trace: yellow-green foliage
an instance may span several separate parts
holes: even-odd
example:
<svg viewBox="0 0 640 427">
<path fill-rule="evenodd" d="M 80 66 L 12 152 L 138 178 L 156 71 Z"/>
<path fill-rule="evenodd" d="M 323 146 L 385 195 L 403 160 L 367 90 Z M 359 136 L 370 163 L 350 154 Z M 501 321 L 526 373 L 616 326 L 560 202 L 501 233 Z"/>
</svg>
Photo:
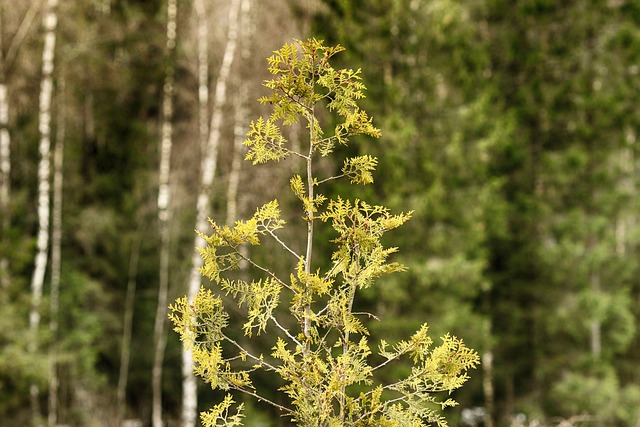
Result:
<svg viewBox="0 0 640 427">
<path fill-rule="evenodd" d="M 410 219 L 411 213 L 391 214 L 387 208 L 368 204 L 360 200 L 328 199 L 317 191 L 323 182 L 344 177 L 354 184 L 370 184 L 378 159 L 367 155 L 345 159 L 340 175 L 316 177 L 312 166 L 315 155 L 327 156 L 337 144 L 347 144 L 354 135 L 381 136 L 368 115 L 358 108 L 357 101 L 364 97 L 365 87 L 360 78 L 360 70 L 335 70 L 328 61 L 343 47 L 328 47 L 313 39 L 286 45 L 267 60 L 274 79 L 264 82 L 270 93 L 259 100 L 274 107 L 271 116 L 253 121 L 245 144 L 250 148 L 246 158 L 256 163 L 280 160 L 293 154 L 303 159 L 306 165 L 306 180 L 297 174 L 290 179 L 291 190 L 300 201 L 307 225 L 307 251 L 303 254 L 296 253 L 276 233 L 285 226 L 277 200 L 264 204 L 248 221 L 237 221 L 233 227 L 221 226 L 211 220 L 212 234 L 204 235 L 206 247 L 198 248 L 205 262 L 200 272 L 220 286 L 219 290 L 246 307 L 246 321 L 242 327 L 245 337 L 266 333 L 273 338 L 273 346 L 262 353 L 250 351 L 225 333 L 229 320 L 221 298 L 210 290 L 202 289 L 192 302 L 183 297 L 172 304 L 170 317 L 186 348 L 194 351 L 194 372 L 214 388 L 244 393 L 272 405 L 299 426 L 408 426 L 447 425 L 439 410 L 457 404 L 446 395 L 467 381 L 467 371 L 477 365 L 479 356 L 459 339 L 446 335 L 434 346 L 425 323 L 411 338 L 391 344 L 381 341 L 371 348 L 366 321 L 376 317 L 369 313 L 354 313 L 352 307 L 358 291 L 372 285 L 381 276 L 403 270 L 403 265 L 387 260 L 398 248 L 382 246 L 381 236 Z M 268 266 L 259 264 L 239 250 L 242 245 L 259 245 L 262 238 L 274 239 L 297 266 L 287 278 L 276 275 Z M 314 270 L 312 266 L 313 228 L 317 221 L 330 223 L 337 235 L 330 266 L 326 271 Z M 232 396 L 228 394 L 223 402 L 201 415 L 204 426 L 241 426 L 241 404 L 231 416 Z M 289 398 L 286 405 L 268 400 L 265 392 L 254 388 L 250 374 L 257 370 L 268 371 L 282 378 L 285 385 L 279 389 Z M 298 153 L 290 147 L 280 127 L 301 122 L 309 129 L 308 151 Z M 396 363 L 410 364 L 411 371 L 391 384 L 380 384 L 375 375 Z M 226 271 L 237 268 L 243 258 L 258 276 L 253 281 L 231 280 L 224 277 Z M 316 115 L 316 108 L 326 108 L 343 121 L 327 136 Z M 288 311 L 276 311 L 282 300 L 289 304 Z"/>
</svg>

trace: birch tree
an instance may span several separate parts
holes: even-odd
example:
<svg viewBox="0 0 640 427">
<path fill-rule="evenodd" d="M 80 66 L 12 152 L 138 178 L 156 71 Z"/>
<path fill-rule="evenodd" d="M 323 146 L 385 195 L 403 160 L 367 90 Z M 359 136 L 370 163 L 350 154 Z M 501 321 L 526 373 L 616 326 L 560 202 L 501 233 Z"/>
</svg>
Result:
<svg viewBox="0 0 640 427">
<path fill-rule="evenodd" d="M 226 102 L 226 94 L 231 68 L 234 59 L 237 44 L 240 0 L 233 0 L 230 4 L 228 19 L 228 33 L 219 75 L 216 84 L 208 138 L 202 154 L 199 191 L 197 201 L 196 230 L 204 230 L 207 226 L 207 216 L 211 194 L 211 188 L 215 177 L 222 122 L 223 108 Z M 192 372 L 193 362 L 193 356 L 191 351 L 187 350 L 183 352 L 182 368 L 183 378 L 182 421 L 182 427 L 191 427 L 196 425 L 197 413 L 197 389 L 195 379 Z M 201 285 L 201 276 L 198 269 L 203 265 L 201 257 L 194 251 L 187 293 L 189 299 L 193 300 Z M 202 26 L 205 18 L 203 5 L 200 1 L 196 1 L 196 9 L 199 21 L 198 27 L 204 32 L 198 36 L 199 50 L 204 48 L 201 44 L 206 42 L 207 38 Z M 197 248 L 205 243 L 200 236 L 196 236 L 194 244 Z M 199 59 L 199 68 L 204 67 L 202 61 L 207 56 L 200 54 Z"/>
<path fill-rule="evenodd" d="M 204 0 L 194 0 L 194 6 L 198 30 L 197 37 L 198 67 L 198 90 L 199 112 L 198 122 L 199 132 L 199 145 L 202 157 L 207 151 L 207 146 L 209 130 L 208 121 L 209 85 L 208 87 L 209 72 L 208 39 L 209 35 L 206 11 Z M 197 408 L 197 387 L 195 379 L 192 373 L 192 354 L 186 349 L 182 355 L 182 411 L 181 418 L 183 427 L 195 426 Z M 193 257 L 193 264 L 190 274 L 190 283 L 199 279 L 197 272 L 199 258 Z M 200 210 L 200 198 L 198 198 L 198 213 Z M 189 285 L 189 288 L 199 285 Z"/>
<path fill-rule="evenodd" d="M 167 7 L 166 46 L 167 60 L 165 79 L 163 89 L 159 182 L 158 205 L 158 213 L 160 240 L 160 255 L 158 301 L 154 329 L 154 359 L 152 371 L 152 423 L 154 427 L 162 427 L 162 383 L 163 365 L 166 342 L 166 306 L 168 298 L 169 276 L 170 248 L 171 199 L 170 188 L 170 165 L 173 137 L 173 103 L 175 67 L 174 63 L 177 28 L 177 0 L 167 0 Z"/>
<path fill-rule="evenodd" d="M 64 97 L 60 96 L 58 111 L 56 142 L 53 157 L 53 200 L 51 246 L 51 274 L 49 330 L 51 338 L 51 347 L 49 353 L 49 389 L 48 412 L 48 426 L 53 427 L 57 426 L 59 380 L 57 372 L 58 362 L 58 332 L 59 328 L 58 315 L 60 310 L 59 301 L 61 280 L 62 244 L 62 210 L 63 188 L 64 144 L 65 134 L 65 102 Z M 59 92 L 64 95 L 64 79 L 60 79 Z"/>
<path fill-rule="evenodd" d="M 209 33 L 204 0 L 194 0 L 194 9 L 196 17 L 197 27 L 197 38 L 196 42 L 197 48 L 197 58 L 198 96 L 198 110 L 199 114 L 198 119 L 199 139 L 201 152 L 205 151 L 209 130 L 208 122 L 209 114 L 209 85 L 208 81 L 209 77 L 209 66 L 208 43 Z"/>
<path fill-rule="evenodd" d="M 117 415 L 117 420 L 119 426 L 125 414 L 126 400 L 126 388 L 128 380 L 131 346 L 134 302 L 137 284 L 137 271 L 140 252 L 140 237 L 135 237 L 132 242 L 129 263 L 129 268 L 127 286 L 125 301 L 122 340 L 120 358 L 120 365 L 116 395 Z"/>
<path fill-rule="evenodd" d="M 11 140 L 9 130 L 9 112 L 10 108 L 9 99 L 8 75 L 22 42 L 33 22 L 38 9 L 37 3 L 33 2 L 29 7 L 20 23 L 16 32 L 8 41 L 5 47 L 5 40 L 3 31 L 5 27 L 4 14 L 0 9 L 0 245 L 8 245 L 7 234 L 10 224 L 10 212 L 9 207 L 10 203 L 11 175 Z M 0 249 L 0 289 L 8 289 L 10 280 L 9 261 L 3 249 Z"/>
<path fill-rule="evenodd" d="M 246 121 L 247 113 L 246 103 L 247 99 L 247 88 L 245 82 L 240 81 L 238 92 L 234 100 L 235 123 L 234 126 L 234 138 L 232 154 L 232 160 L 227 190 L 227 210 L 226 221 L 229 226 L 238 218 L 238 190 L 240 181 L 243 153 L 243 142 L 247 131 L 246 129 L 247 125 Z M 241 18 L 240 26 L 239 43 L 241 47 L 241 57 L 242 61 L 246 61 L 250 55 L 249 41 L 251 32 L 251 26 L 249 22 L 251 5 L 251 0 L 241 0 Z"/>
<path fill-rule="evenodd" d="M 57 19 L 57 0 L 47 0 L 45 7 L 43 22 L 45 34 L 42 61 L 42 74 L 39 101 L 39 122 L 40 142 L 39 146 L 40 158 L 38 169 L 38 220 L 39 226 L 37 238 L 37 252 L 35 260 L 35 266 L 31 282 L 31 307 L 29 315 L 30 334 L 29 353 L 36 353 L 38 346 L 38 340 L 37 335 L 40 324 L 40 309 L 49 248 L 50 185 L 51 151 L 51 103 L 53 91 L 53 77 Z M 30 387 L 32 416 L 36 421 L 40 416 L 40 410 L 38 402 L 39 389 L 37 384 L 33 382 Z"/>
</svg>

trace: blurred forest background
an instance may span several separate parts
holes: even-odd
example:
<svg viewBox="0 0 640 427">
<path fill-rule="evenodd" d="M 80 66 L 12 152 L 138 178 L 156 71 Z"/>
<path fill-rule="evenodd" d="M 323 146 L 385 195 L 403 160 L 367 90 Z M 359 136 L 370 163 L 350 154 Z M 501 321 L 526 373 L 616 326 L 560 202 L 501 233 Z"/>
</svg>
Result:
<svg viewBox="0 0 640 427">
<path fill-rule="evenodd" d="M 348 149 L 378 156 L 380 164 L 375 183 L 355 193 L 336 184 L 329 192 L 389 206 L 393 212 L 415 210 L 413 220 L 391 234 L 400 251 L 396 258 L 410 268 L 366 292 L 364 304 L 383 320 L 372 331 L 389 339 L 408 335 L 427 320 L 435 337 L 451 331 L 480 353 L 483 364 L 455 397 L 462 405 L 448 411 L 452 426 L 640 426 L 640 77 L 640 2 L 631 0 L 185 0 L 0 1 L 0 425 L 101 426 L 148 426 L 156 416 L 169 425 L 180 425 L 182 391 L 181 344 L 166 322 L 167 304 L 186 293 L 193 261 L 198 196 L 207 215 L 222 223 L 250 216 L 258 205 L 279 196 L 286 213 L 289 175 L 294 161 L 248 169 L 241 144 L 250 120 L 264 112 L 255 99 L 264 94 L 261 84 L 267 76 L 266 56 L 294 38 L 315 37 L 348 49 L 336 57 L 338 67 L 361 68 L 368 96 L 362 105 L 384 132 L 381 141 L 356 140 Z M 286 420 L 249 401 L 246 426 L 286 426 Z M 199 383 L 199 409 L 205 410 L 220 397 Z M 302 133 L 294 127 L 289 137 L 294 145 Z"/>
</svg>

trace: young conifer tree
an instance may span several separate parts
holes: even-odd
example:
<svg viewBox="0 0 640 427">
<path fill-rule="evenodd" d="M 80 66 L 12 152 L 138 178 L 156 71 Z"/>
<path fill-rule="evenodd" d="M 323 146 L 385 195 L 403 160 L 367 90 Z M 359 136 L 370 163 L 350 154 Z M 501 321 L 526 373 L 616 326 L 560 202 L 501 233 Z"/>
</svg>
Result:
<svg viewBox="0 0 640 427">
<path fill-rule="evenodd" d="M 281 160 L 293 154 L 306 165 L 306 176 L 295 175 L 290 180 L 291 191 L 299 198 L 306 225 L 306 250 L 299 254 L 277 234 L 285 226 L 277 199 L 258 208 L 250 220 L 236 222 L 233 227 L 222 226 L 211 220 L 212 235 L 202 234 L 207 246 L 199 249 L 205 263 L 200 272 L 220 286 L 220 290 L 247 308 L 243 332 L 247 338 L 264 333 L 273 338 L 273 346 L 260 353 L 245 347 L 228 333 L 229 317 L 219 294 L 202 288 L 193 301 L 181 297 L 172 305 L 170 317 L 186 348 L 193 350 L 194 372 L 215 389 L 230 391 L 223 401 L 200 416 L 204 426 L 236 426 L 242 424 L 242 403 L 235 409 L 232 392 L 243 393 L 274 406 L 298 426 L 407 426 L 447 425 L 439 410 L 457 403 L 446 395 L 464 384 L 468 377 L 466 372 L 477 365 L 479 356 L 459 339 L 446 334 L 439 345 L 434 345 L 425 324 L 409 338 L 392 344 L 383 341 L 370 345 L 365 320 L 376 317 L 370 314 L 354 312 L 354 299 L 359 291 L 370 286 L 381 276 L 403 270 L 403 266 L 388 259 L 398 248 L 384 248 L 380 239 L 388 231 L 402 225 L 412 213 L 391 214 L 384 206 L 372 206 L 361 200 L 329 199 L 318 192 L 325 181 L 344 177 L 354 184 L 369 184 L 378 159 L 367 155 L 347 158 L 337 176 L 318 176 L 314 167 L 318 157 L 330 155 L 338 144 L 345 145 L 356 135 L 381 136 L 371 119 L 357 104 L 364 95 L 365 86 L 361 81 L 360 70 L 334 69 L 330 63 L 331 57 L 345 49 L 340 46 L 330 47 L 315 39 L 285 45 L 268 59 L 270 71 L 274 78 L 264 82 L 270 93 L 259 101 L 273 107 L 271 116 L 253 121 L 245 143 L 249 148 L 247 158 L 255 164 Z M 264 238 L 273 239 L 296 266 L 288 277 L 279 276 L 272 268 L 242 254 L 241 245 L 259 245 Z M 314 226 L 319 222 L 329 223 L 336 233 L 335 248 L 326 272 L 316 268 L 313 263 Z M 292 151 L 281 128 L 300 122 L 308 128 L 308 144 L 303 152 Z M 259 390 L 254 387 L 251 374 L 260 370 L 279 376 L 279 390 Z M 386 385 L 376 378 L 397 363 L 412 365 L 406 375 Z M 253 281 L 231 280 L 227 276 L 242 260 L 247 261 L 257 276 Z M 339 124 L 329 133 L 321 124 L 318 113 L 322 108 L 337 116 Z M 278 391 L 287 395 L 277 403 L 267 397 Z M 289 310 L 278 308 L 284 300 Z"/>
</svg>

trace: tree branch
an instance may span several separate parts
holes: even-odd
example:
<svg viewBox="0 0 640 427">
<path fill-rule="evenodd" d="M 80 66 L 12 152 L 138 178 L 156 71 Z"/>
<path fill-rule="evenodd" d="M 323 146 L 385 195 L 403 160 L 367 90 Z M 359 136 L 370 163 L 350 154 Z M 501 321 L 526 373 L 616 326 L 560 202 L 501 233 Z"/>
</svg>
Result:
<svg viewBox="0 0 640 427">
<path fill-rule="evenodd" d="M 233 345 L 243 354 L 255 361 L 262 366 L 267 368 L 272 371 L 277 372 L 277 368 L 270 364 L 266 362 L 261 358 L 254 355 L 248 351 L 238 343 L 224 334 L 221 334 L 225 340 Z"/>
<path fill-rule="evenodd" d="M 284 282 L 276 275 L 267 268 L 263 267 L 255 262 L 250 258 L 242 254 L 238 249 L 238 245 L 234 246 L 230 246 L 234 252 L 234 253 L 254 267 L 264 272 L 273 279 L 288 290 L 292 290 L 290 286 Z"/>
<path fill-rule="evenodd" d="M 292 409 L 286 407 L 272 401 L 254 392 L 237 386 L 231 385 L 231 389 L 232 388 L 242 393 L 249 395 L 278 409 L 283 412 L 290 414 L 294 412 Z"/>
<path fill-rule="evenodd" d="M 293 336 L 290 333 L 286 328 L 281 325 L 273 315 L 271 315 L 270 318 L 281 331 L 285 333 L 285 335 L 291 339 L 294 343 L 302 348 L 303 347 L 301 343 Z"/>
<path fill-rule="evenodd" d="M 30 6 L 21 22 L 17 31 L 10 43 L 5 57 L 6 69 L 8 69 L 17 56 L 17 52 L 21 44 L 33 22 L 38 11 L 37 8 L 40 2 L 33 2 Z"/>
<path fill-rule="evenodd" d="M 347 176 L 345 173 L 338 175 L 326 178 L 315 183 L 317 184 L 314 185 L 319 185 L 326 182 L 337 179 Z"/>
<path fill-rule="evenodd" d="M 285 249 L 289 252 L 299 261 L 303 258 L 302 257 L 294 251 L 287 246 L 280 238 L 275 235 L 271 229 L 265 228 L 265 231 L 270 235 Z"/>
</svg>

